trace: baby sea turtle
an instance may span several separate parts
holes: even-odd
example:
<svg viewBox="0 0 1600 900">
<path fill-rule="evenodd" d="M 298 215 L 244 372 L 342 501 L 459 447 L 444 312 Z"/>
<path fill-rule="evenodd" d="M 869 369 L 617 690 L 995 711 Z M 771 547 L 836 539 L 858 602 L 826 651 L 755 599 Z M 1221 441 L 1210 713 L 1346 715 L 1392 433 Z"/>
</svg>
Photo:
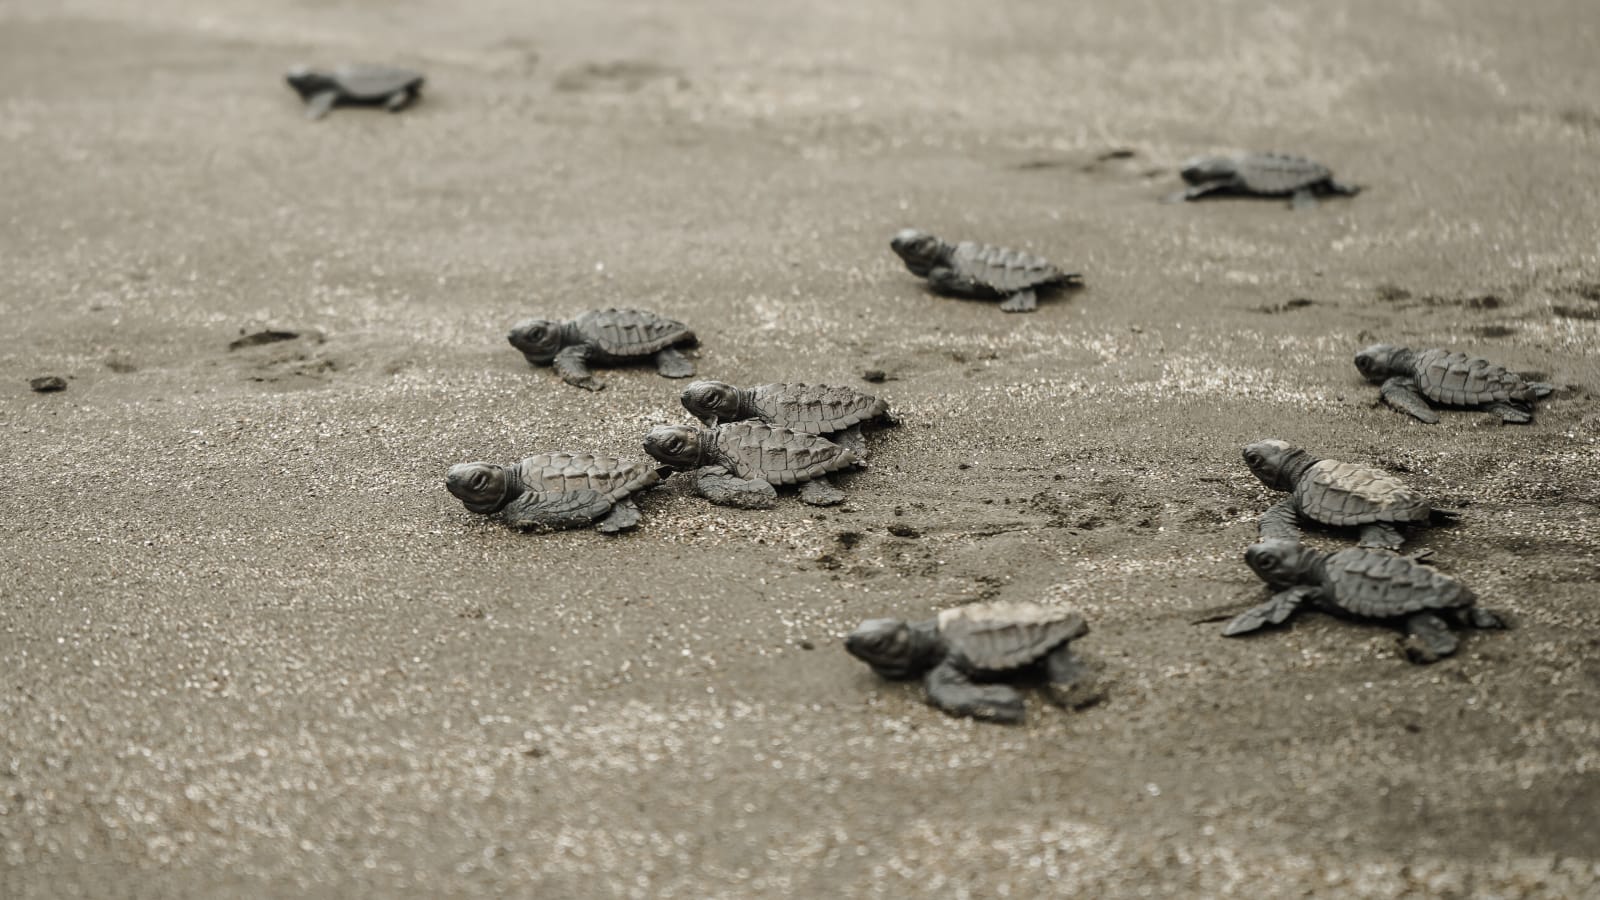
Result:
<svg viewBox="0 0 1600 900">
<path fill-rule="evenodd" d="M 659 374 L 669 378 L 684 378 L 694 375 L 694 365 L 675 348 L 679 346 L 692 346 L 697 342 L 694 333 L 684 324 L 646 311 L 627 309 L 604 309 L 586 312 L 567 322 L 528 318 L 514 326 L 508 336 L 510 343 L 534 365 L 552 365 L 563 380 L 572 385 L 592 391 L 599 391 L 605 386 L 591 375 L 588 364 L 621 364 L 652 357 Z"/>
<path fill-rule="evenodd" d="M 670 468 L 692 471 L 697 491 L 713 503 L 744 508 L 769 508 L 776 502 L 776 485 L 799 484 L 801 501 L 822 507 L 842 502 L 845 495 L 827 481 L 827 474 L 861 466 L 854 452 L 822 437 L 750 420 L 707 428 L 679 425 L 655 427 L 644 439 L 644 448 L 649 455 Z"/>
<path fill-rule="evenodd" d="M 1070 643 L 1090 630 L 1081 614 L 1070 609 L 1033 603 L 998 602 L 953 608 L 940 613 L 935 619 L 913 623 L 891 618 L 867 620 L 845 638 L 846 650 L 883 678 L 896 680 L 923 677 L 929 703 L 949 714 L 1005 723 L 1021 723 L 1025 713 L 1024 696 L 1012 685 L 993 683 L 1042 674 L 1054 700 L 1073 709 L 1091 705 L 1105 696 L 1097 683 L 1097 667 L 1071 654 Z"/>
<path fill-rule="evenodd" d="M 1416 663 L 1429 663 L 1455 652 L 1460 642 L 1449 626 L 1480 628 L 1503 628 L 1508 626 L 1496 613 L 1476 607 L 1476 595 L 1462 584 L 1409 558 L 1363 549 L 1349 549 L 1329 554 L 1319 552 L 1293 541 L 1267 540 L 1253 545 L 1246 550 L 1246 562 L 1259 577 L 1276 591 L 1268 601 L 1237 616 L 1222 630 L 1225 636 L 1241 635 L 1271 624 L 1280 624 L 1308 602 L 1333 613 L 1372 619 L 1402 619 L 1409 635 L 1403 644 L 1407 658 Z"/>
<path fill-rule="evenodd" d="M 1264 440 L 1245 446 L 1243 456 L 1250 469 L 1268 487 L 1291 494 L 1262 514 L 1259 527 L 1261 539 L 1300 540 L 1298 521 L 1303 518 L 1329 526 L 1359 528 L 1361 548 L 1398 549 L 1405 540 L 1397 526 L 1404 524 L 1426 524 L 1432 519 L 1450 520 L 1456 514 L 1432 508 L 1428 500 L 1399 480 L 1375 468 L 1331 460 L 1320 459 L 1281 440 Z"/>
<path fill-rule="evenodd" d="M 1169 198 L 1174 201 L 1193 200 L 1212 195 L 1242 195 L 1268 197 L 1290 197 L 1293 208 L 1308 208 L 1317 206 L 1316 195 L 1338 195 L 1355 196 L 1361 188 L 1343 184 L 1333 179 L 1331 170 L 1319 163 L 1299 157 L 1270 153 L 1253 153 L 1234 156 L 1203 156 L 1191 158 L 1182 165 L 1181 176 L 1192 187 Z"/>
<path fill-rule="evenodd" d="M 1031 312 L 1037 309 L 1037 292 L 1049 288 L 1082 285 L 1082 275 L 1064 272 L 1044 259 L 1024 252 L 966 241 L 951 245 L 928 233 L 913 229 L 897 232 L 890 245 L 912 274 L 925 278 L 936 292 L 958 296 L 1001 299 L 1000 309 L 1005 312 Z"/>
<path fill-rule="evenodd" d="M 634 527 L 641 517 L 631 495 L 658 484 L 662 476 L 658 468 L 647 463 L 588 453 L 557 452 L 532 456 L 510 466 L 479 462 L 454 465 L 447 471 L 446 486 L 472 512 L 484 514 L 499 513 L 507 524 L 520 528 L 560 529 L 582 527 L 597 523 L 598 532 L 614 533 Z"/>
<path fill-rule="evenodd" d="M 860 427 L 863 423 L 889 420 L 887 402 L 851 388 L 801 383 L 771 383 L 743 389 L 719 381 L 696 381 L 681 393 L 681 402 L 686 409 L 708 425 L 754 418 L 802 432 L 827 436 L 831 440 L 854 451 L 859 459 L 869 456 Z"/>
<path fill-rule="evenodd" d="M 1375 344 L 1364 349 L 1354 356 L 1356 366 L 1366 380 L 1381 385 L 1380 396 L 1385 403 L 1427 424 L 1437 424 L 1439 417 L 1428 401 L 1447 406 L 1476 408 L 1499 415 L 1503 423 L 1523 424 L 1531 421 L 1534 402 L 1554 392 L 1552 384 L 1527 381 L 1522 377 L 1484 359 L 1441 349 L 1415 350 L 1402 346 Z"/>
<path fill-rule="evenodd" d="M 315 120 L 325 116 L 337 105 L 380 105 L 391 112 L 399 112 L 418 98 L 425 76 L 417 71 L 379 65 L 355 64 L 340 66 L 329 73 L 301 66 L 290 70 L 285 79 L 306 104 L 306 117 Z"/>
</svg>

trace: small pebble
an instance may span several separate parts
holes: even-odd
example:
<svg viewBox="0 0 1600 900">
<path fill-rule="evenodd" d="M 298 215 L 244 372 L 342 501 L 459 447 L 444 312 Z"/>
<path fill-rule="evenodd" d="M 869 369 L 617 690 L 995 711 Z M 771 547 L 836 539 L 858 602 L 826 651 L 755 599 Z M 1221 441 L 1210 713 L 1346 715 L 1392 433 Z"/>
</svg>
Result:
<svg viewBox="0 0 1600 900">
<path fill-rule="evenodd" d="M 59 376 L 50 375 L 34 378 L 29 381 L 30 388 L 35 392 L 46 393 L 61 391 L 67 389 L 67 382 Z"/>
<path fill-rule="evenodd" d="M 882 383 L 887 380 L 887 376 L 886 372 L 880 369 L 870 369 L 863 372 L 861 376 L 862 380 L 871 383 Z"/>
</svg>

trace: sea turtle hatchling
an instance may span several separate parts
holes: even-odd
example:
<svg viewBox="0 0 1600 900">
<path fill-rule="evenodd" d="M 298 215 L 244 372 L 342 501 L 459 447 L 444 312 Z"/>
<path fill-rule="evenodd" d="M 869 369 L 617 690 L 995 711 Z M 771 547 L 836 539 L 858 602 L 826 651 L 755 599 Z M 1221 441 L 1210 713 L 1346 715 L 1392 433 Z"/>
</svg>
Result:
<svg viewBox="0 0 1600 900">
<path fill-rule="evenodd" d="M 935 619 L 912 623 L 890 617 L 865 621 L 845 638 L 847 652 L 869 665 L 879 677 L 895 680 L 923 677 L 929 703 L 949 714 L 1005 723 L 1021 723 L 1025 713 L 1024 696 L 1012 685 L 998 683 L 1042 674 L 1053 700 L 1072 709 L 1091 705 L 1104 697 L 1098 678 L 1098 666 L 1072 654 L 1070 643 L 1090 631 L 1083 616 L 1068 608 L 1031 603 L 997 602 L 959 607 L 941 612 Z"/>
<path fill-rule="evenodd" d="M 744 389 L 719 381 L 696 381 L 681 393 L 681 402 L 688 411 L 710 426 L 752 418 L 798 431 L 821 435 L 854 451 L 858 458 L 865 459 L 869 455 L 861 429 L 861 424 L 876 421 L 890 421 L 886 401 L 852 388 L 802 383 L 771 383 Z"/>
<path fill-rule="evenodd" d="M 1455 518 L 1455 513 L 1433 509 L 1428 500 L 1396 478 L 1378 469 L 1358 464 L 1321 459 L 1280 440 L 1265 440 L 1246 445 L 1242 454 L 1251 471 L 1268 487 L 1291 494 L 1267 510 L 1260 519 L 1260 538 L 1296 541 L 1301 537 L 1297 524 L 1302 518 L 1330 526 L 1360 528 L 1360 547 L 1397 550 L 1405 539 L 1397 527 Z"/>
<path fill-rule="evenodd" d="M 1366 380 L 1380 385 L 1380 396 L 1386 404 L 1427 424 L 1436 424 L 1440 419 L 1428 401 L 1447 406 L 1476 408 L 1498 415 L 1503 423 L 1522 424 L 1531 422 L 1534 402 L 1554 392 L 1554 385 L 1530 381 L 1487 360 L 1441 349 L 1416 350 L 1403 346 L 1376 343 L 1355 354 L 1355 365 Z"/>
<path fill-rule="evenodd" d="M 1300 157 L 1271 153 L 1251 153 L 1235 156 L 1198 156 L 1184 162 L 1180 174 L 1191 187 L 1169 197 L 1173 201 L 1190 201 L 1213 195 L 1236 195 L 1270 197 L 1289 197 L 1294 208 L 1316 207 L 1318 195 L 1338 195 L 1355 196 L 1361 188 L 1340 183 L 1333 178 L 1331 170 L 1322 164 Z"/>
<path fill-rule="evenodd" d="M 391 112 L 399 112 L 417 99 L 424 81 L 424 74 L 412 70 L 371 64 L 352 64 L 338 67 L 329 73 L 301 66 L 290 69 L 285 79 L 306 104 L 306 116 L 314 120 L 323 118 L 337 105 L 380 105 Z"/>
<path fill-rule="evenodd" d="M 1332 553 L 1318 552 L 1294 541 L 1270 540 L 1257 543 L 1246 549 L 1246 561 L 1252 570 L 1276 592 L 1265 602 L 1233 618 L 1222 631 L 1225 636 L 1236 636 L 1281 623 L 1306 604 L 1313 604 L 1329 612 L 1371 619 L 1403 620 L 1408 635 L 1403 644 L 1406 657 L 1415 663 L 1429 663 L 1455 652 L 1460 642 L 1449 626 L 1480 628 L 1507 628 L 1501 616 L 1476 606 L 1476 594 L 1460 583 L 1410 558 L 1363 549 L 1348 549 Z"/>
<path fill-rule="evenodd" d="M 820 507 L 843 502 L 844 494 L 826 480 L 829 474 L 862 465 L 854 452 L 822 437 L 748 419 L 709 428 L 681 425 L 658 426 L 650 431 L 643 442 L 647 454 L 670 468 L 692 471 L 696 490 L 712 503 L 751 509 L 770 508 L 775 502 L 777 485 L 799 485 L 801 501 Z"/>
<path fill-rule="evenodd" d="M 589 372 L 589 364 L 622 364 L 651 357 L 660 375 L 670 378 L 684 378 L 694 375 L 694 365 L 675 348 L 696 344 L 695 334 L 684 324 L 646 311 L 608 308 L 586 312 L 567 322 L 539 319 L 524 320 L 511 329 L 507 339 L 533 365 L 551 365 L 567 384 L 593 391 L 601 390 L 605 386 Z"/>
<path fill-rule="evenodd" d="M 575 528 L 597 523 L 597 531 L 610 534 L 634 527 L 641 516 L 631 496 L 661 482 L 660 469 L 645 462 L 588 453 L 557 452 L 531 456 L 518 463 L 504 466 L 482 461 L 451 466 L 446 476 L 446 486 L 472 513 L 498 514 L 512 527 L 554 529 Z"/>
<path fill-rule="evenodd" d="M 957 296 L 1001 299 L 1000 310 L 1011 313 L 1032 312 L 1037 309 L 1037 292 L 1056 287 L 1078 286 L 1082 284 L 1082 275 L 1063 271 L 1044 259 L 1024 252 L 966 241 L 952 245 L 928 233 L 914 229 L 904 229 L 892 238 L 891 247 L 912 274 L 925 278 L 936 292 Z"/>
</svg>

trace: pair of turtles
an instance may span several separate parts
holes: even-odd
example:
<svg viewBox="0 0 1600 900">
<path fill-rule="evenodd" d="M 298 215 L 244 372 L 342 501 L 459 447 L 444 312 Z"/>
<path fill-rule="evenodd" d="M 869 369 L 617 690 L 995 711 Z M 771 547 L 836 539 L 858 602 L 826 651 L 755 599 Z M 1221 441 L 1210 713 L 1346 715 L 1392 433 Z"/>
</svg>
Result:
<svg viewBox="0 0 1600 900">
<path fill-rule="evenodd" d="M 644 450 L 664 468 L 610 456 L 572 453 L 542 454 L 508 467 L 483 462 L 457 465 L 447 473 L 446 487 L 473 512 L 499 515 L 515 527 L 565 528 L 597 523 L 601 532 L 615 532 L 636 524 L 639 516 L 629 497 L 658 483 L 662 473 L 674 470 L 690 471 L 696 491 L 714 503 L 744 508 L 769 508 L 776 502 L 778 486 L 798 485 L 803 502 L 823 506 L 841 503 L 845 495 L 828 480 L 830 475 L 861 467 L 867 454 L 860 429 L 865 422 L 890 421 L 885 401 L 850 388 L 803 384 L 770 384 L 744 389 L 719 382 L 697 382 L 682 394 L 683 405 L 711 426 L 656 426 L 643 441 Z M 824 435 L 846 436 L 838 443 Z"/>
<path fill-rule="evenodd" d="M 1318 458 L 1281 440 L 1262 440 L 1246 446 L 1242 455 L 1252 472 L 1267 486 L 1290 494 L 1260 517 L 1260 540 L 1246 551 L 1246 564 L 1276 591 L 1271 599 L 1231 619 L 1223 635 L 1236 636 L 1281 623 L 1301 608 L 1314 606 L 1333 612 L 1362 618 L 1403 621 L 1408 632 L 1405 653 L 1413 662 L 1431 662 L 1455 652 L 1459 642 L 1450 627 L 1505 628 L 1502 618 L 1475 606 L 1476 596 L 1463 585 L 1422 565 L 1418 560 L 1394 555 L 1404 539 L 1399 527 L 1454 519 L 1456 514 L 1434 508 L 1425 497 L 1388 473 L 1368 466 Z M 1328 554 L 1302 546 L 1298 525 L 1303 519 L 1330 526 L 1360 528 L 1359 547 Z"/>
</svg>

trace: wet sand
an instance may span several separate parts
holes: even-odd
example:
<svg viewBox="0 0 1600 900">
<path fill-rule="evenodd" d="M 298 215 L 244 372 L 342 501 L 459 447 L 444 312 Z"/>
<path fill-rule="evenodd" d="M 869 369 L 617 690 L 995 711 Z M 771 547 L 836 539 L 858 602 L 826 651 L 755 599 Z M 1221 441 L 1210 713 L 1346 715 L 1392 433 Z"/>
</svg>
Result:
<svg viewBox="0 0 1600 900">
<path fill-rule="evenodd" d="M 1580 896 L 1600 889 L 1600 420 L 1600 203 L 1600 14 L 1591 3 L 1222 3 L 1205 19 L 1184 3 L 684 3 L 305 5 L 74 0 L 0 4 L 1 311 L 9 333 L 0 348 L 0 559 L 0 894 L 7 897 L 418 896 Z M 711 508 L 676 480 L 645 498 L 634 534 L 519 535 L 466 512 L 441 486 L 448 464 L 574 448 L 635 454 L 649 425 L 685 421 L 674 383 L 643 369 L 605 370 L 599 395 L 568 388 L 504 343 L 513 320 L 609 305 L 652 308 L 696 327 L 700 374 L 739 384 L 794 379 L 852 384 L 872 368 L 904 425 L 876 433 L 872 468 L 844 480 L 846 507 Z M 1516 622 L 1512 632 L 1469 634 L 1459 656 L 1427 668 L 1405 663 L 1392 630 L 1305 614 L 1291 628 L 1237 641 L 1196 620 L 1243 608 L 1264 595 L 1240 556 L 1274 500 L 1240 462 L 1240 445 L 1265 436 L 1388 468 L 1463 516 L 1410 542 Z M 1094 630 L 1080 645 L 1109 666 L 1110 701 L 1068 714 L 1033 696 L 1024 727 L 950 720 L 845 655 L 839 636 L 868 616 L 917 616 L 978 599 L 1057 600 L 1082 608 Z M 1563 386 L 1526 427 L 1459 412 L 1428 428 L 1377 405 L 1350 356 L 1374 339 L 1469 349 Z M 886 249 L 905 225 L 1037 251 L 1087 276 L 1027 317 L 929 295 Z M 1161 205 L 1190 153 L 1262 148 L 1313 154 L 1366 192 L 1297 214 L 1275 201 Z M 416 64 L 430 76 L 421 104 L 400 116 L 350 109 L 313 125 L 280 77 L 291 63 L 348 59 Z M 231 340 L 269 327 L 301 337 L 230 351 Z M 28 378 L 63 375 L 66 392 L 33 394 Z"/>
</svg>

